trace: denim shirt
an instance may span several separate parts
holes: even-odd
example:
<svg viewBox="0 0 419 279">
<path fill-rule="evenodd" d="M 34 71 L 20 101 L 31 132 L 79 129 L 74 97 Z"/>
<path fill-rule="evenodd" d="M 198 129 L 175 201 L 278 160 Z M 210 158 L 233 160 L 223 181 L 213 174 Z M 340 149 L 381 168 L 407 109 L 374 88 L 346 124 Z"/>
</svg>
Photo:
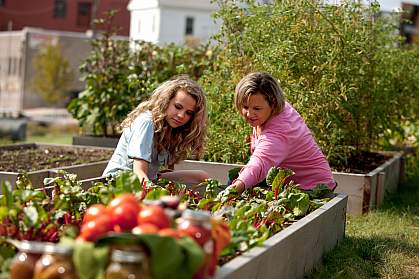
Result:
<svg viewBox="0 0 419 279">
<path fill-rule="evenodd" d="M 125 128 L 124 129 L 117 146 L 102 176 L 115 175 L 122 170 L 133 170 L 133 165 L 134 159 L 141 159 L 149 162 L 148 175 L 149 179 L 153 180 L 156 179 L 161 166 L 167 166 L 169 156 L 166 150 L 158 153 L 153 143 L 154 133 L 154 128 L 151 111 L 147 111 L 140 114 L 129 127 Z"/>
</svg>

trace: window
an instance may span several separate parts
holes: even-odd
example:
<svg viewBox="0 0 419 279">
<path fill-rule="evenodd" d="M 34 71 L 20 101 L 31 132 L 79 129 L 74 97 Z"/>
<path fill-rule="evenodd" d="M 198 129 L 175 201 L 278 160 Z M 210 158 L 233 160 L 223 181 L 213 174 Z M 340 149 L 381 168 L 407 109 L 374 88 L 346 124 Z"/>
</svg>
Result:
<svg viewBox="0 0 419 279">
<path fill-rule="evenodd" d="M 194 18 L 192 17 L 186 17 L 186 22 L 185 35 L 193 35 L 194 31 Z"/>
<path fill-rule="evenodd" d="M 89 27 L 91 22 L 91 18 L 92 4 L 87 2 L 79 2 L 78 5 L 77 21 L 77 25 L 81 27 Z"/>
<path fill-rule="evenodd" d="M 55 18 L 65 18 L 66 16 L 66 0 L 54 0 L 54 4 L 53 15 Z"/>
<path fill-rule="evenodd" d="M 8 57 L 8 69 L 7 73 L 8 71 L 8 76 L 11 76 L 12 74 L 12 58 L 10 57 Z"/>
</svg>

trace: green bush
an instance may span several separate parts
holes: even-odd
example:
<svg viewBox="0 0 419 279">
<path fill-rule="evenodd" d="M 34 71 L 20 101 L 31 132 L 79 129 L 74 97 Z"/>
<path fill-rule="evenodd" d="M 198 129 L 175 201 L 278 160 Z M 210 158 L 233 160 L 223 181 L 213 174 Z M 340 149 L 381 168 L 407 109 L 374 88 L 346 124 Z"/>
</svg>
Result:
<svg viewBox="0 0 419 279">
<path fill-rule="evenodd" d="M 201 79 L 209 96 L 211 125 L 206 159 L 227 162 L 246 162 L 248 151 L 247 137 L 249 130 L 233 107 L 234 86 L 244 75 L 252 71 L 266 71 L 278 78 L 288 100 L 302 115 L 328 158 L 336 164 L 346 160 L 349 156 L 365 150 L 380 149 L 380 138 L 384 137 L 386 129 L 397 130 L 401 120 L 411 120 L 417 118 L 419 103 L 417 95 L 418 91 L 419 68 L 416 62 L 419 54 L 418 48 L 404 46 L 397 32 L 397 15 L 390 17 L 378 17 L 379 6 L 375 3 L 364 7 L 356 1 L 349 1 L 339 5 L 324 5 L 314 0 L 275 1 L 271 4 L 256 4 L 252 1 L 244 1 L 245 5 L 233 0 L 216 0 L 220 7 L 215 16 L 223 22 L 220 33 L 215 37 L 221 50 L 215 62 L 216 66 Z"/>
<path fill-rule="evenodd" d="M 85 90 L 79 94 L 78 98 L 72 100 L 68 108 L 73 117 L 77 119 L 86 134 L 110 136 L 117 136 L 120 132 L 118 126 L 131 110 L 151 94 L 154 89 L 162 82 L 176 75 L 187 74 L 193 79 L 198 80 L 205 69 L 212 65 L 213 52 L 208 45 L 200 45 L 195 48 L 182 47 L 172 44 L 161 46 L 142 41 L 130 42 L 123 40 L 116 40 L 113 36 L 115 32 L 109 27 L 109 31 L 92 41 L 92 51 L 80 69 L 83 79 L 86 83 Z M 111 25 L 111 19 L 105 19 L 100 23 Z"/>
</svg>

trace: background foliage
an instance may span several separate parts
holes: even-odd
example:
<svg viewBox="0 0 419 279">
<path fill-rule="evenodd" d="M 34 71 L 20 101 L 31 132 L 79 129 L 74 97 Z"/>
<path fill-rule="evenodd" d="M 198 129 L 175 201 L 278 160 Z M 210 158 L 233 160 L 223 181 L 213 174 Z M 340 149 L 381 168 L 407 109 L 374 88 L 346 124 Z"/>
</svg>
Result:
<svg viewBox="0 0 419 279">
<path fill-rule="evenodd" d="M 373 151 L 387 146 L 397 136 L 400 143 L 409 135 L 401 124 L 408 123 L 416 125 L 419 112 L 419 65 L 413 62 L 419 59 L 419 46 L 405 45 L 398 33 L 400 14 L 379 16 L 379 5 L 373 1 L 367 6 L 362 6 L 356 1 L 345 2 L 340 5 L 323 5 L 317 0 L 272 1 L 273 3 L 257 4 L 252 1 L 214 0 L 220 6 L 214 17 L 222 22 L 221 31 L 215 36 L 211 49 L 207 44 L 192 48 L 173 45 L 159 46 L 149 43 L 120 41 L 112 39 L 111 30 L 92 43 L 93 50 L 81 70 L 87 85 L 85 91 L 69 105 L 69 110 L 87 131 L 96 135 L 118 135 L 117 126 L 131 109 L 147 97 L 158 84 L 174 75 L 186 73 L 201 83 L 208 95 L 210 124 L 208 144 L 204 160 L 231 163 L 245 163 L 249 156 L 249 140 L 250 129 L 233 107 L 234 86 L 246 74 L 253 71 L 269 72 L 278 79 L 290 103 L 300 112 L 332 165 L 339 165 L 364 151 Z"/>
<path fill-rule="evenodd" d="M 36 69 L 35 74 L 31 82 L 31 86 L 47 103 L 54 104 L 63 100 L 67 94 L 71 84 L 74 79 L 74 74 L 68 60 L 63 56 L 61 47 L 59 44 L 55 45 L 49 43 L 34 57 L 33 66 Z"/>
<path fill-rule="evenodd" d="M 80 69 L 83 79 L 86 83 L 86 88 L 79 96 L 71 102 L 68 108 L 73 117 L 79 120 L 79 124 L 87 134 L 110 136 L 115 136 L 119 134 L 118 126 L 131 110 L 152 93 L 158 84 L 176 75 L 187 74 L 197 81 L 206 67 L 211 64 L 213 53 L 206 44 L 193 48 L 183 47 L 172 44 L 161 46 L 142 41 L 131 42 L 124 40 L 119 40 L 114 38 L 115 31 L 112 27 L 112 19 L 115 13 L 110 13 L 108 17 L 99 21 L 99 23 L 108 25 L 107 31 L 97 39 L 92 41 L 92 51 Z"/>
<path fill-rule="evenodd" d="M 400 129 L 400 121 L 408 119 L 415 119 L 418 114 L 419 101 L 417 95 L 418 89 L 419 67 L 411 61 L 417 61 L 419 52 L 417 47 L 402 45 L 397 30 L 399 22 L 393 17 L 378 17 L 379 6 L 374 3 L 366 7 L 352 1 L 339 5 L 322 5 L 317 1 L 309 0 L 287 1 L 275 1 L 271 4 L 256 4 L 252 1 L 217 0 L 220 8 L 215 16 L 223 21 L 220 33 L 215 37 L 221 49 L 213 71 L 207 73 L 202 79 L 210 98 L 211 123 L 209 144 L 206 159 L 227 162 L 242 162 L 248 149 L 246 142 L 248 129 L 232 106 L 234 86 L 245 74 L 254 71 L 262 71 L 269 72 L 278 79 L 289 101 L 302 115 L 325 153 L 333 163 L 341 163 L 354 153 L 380 148 L 380 139 L 384 136 L 383 131 Z M 222 131 L 227 131 L 223 136 L 219 136 Z"/>
</svg>

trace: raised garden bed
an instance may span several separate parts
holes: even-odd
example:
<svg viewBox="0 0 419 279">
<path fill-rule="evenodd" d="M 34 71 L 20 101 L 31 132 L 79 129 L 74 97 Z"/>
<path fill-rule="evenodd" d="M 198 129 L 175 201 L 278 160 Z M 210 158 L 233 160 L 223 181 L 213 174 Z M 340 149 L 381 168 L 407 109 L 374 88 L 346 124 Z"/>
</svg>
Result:
<svg viewBox="0 0 419 279">
<path fill-rule="evenodd" d="M 116 147 L 119 140 L 119 137 L 107 137 L 87 136 L 73 136 L 72 143 L 73 145 L 88 146 L 94 146 L 101 147 L 114 148 Z"/>
<path fill-rule="evenodd" d="M 222 266 L 217 273 L 216 279 L 229 279 L 262 278 L 267 279 L 272 278 L 279 278 L 283 279 L 292 278 L 301 278 L 306 274 L 312 271 L 321 263 L 322 256 L 336 246 L 339 241 L 343 239 L 345 231 L 346 209 L 347 200 L 348 198 L 346 194 L 338 194 L 335 198 L 295 223 L 276 234 L 264 242 L 263 246 L 256 247 L 233 259 Z"/>
<path fill-rule="evenodd" d="M 386 193 L 397 191 L 402 165 L 402 152 L 383 152 L 389 159 L 371 171 L 365 174 L 333 172 L 333 175 L 338 184 L 335 193 L 344 193 L 348 194 L 348 206 L 347 213 L 354 215 L 359 215 L 380 206 Z M 227 183 L 228 178 L 227 175 L 229 169 L 242 165 L 217 163 L 200 161 L 184 160 L 174 167 L 179 170 L 200 169 L 207 171 L 211 177 L 216 179 L 223 183 Z"/>
<path fill-rule="evenodd" d="M 113 148 L 103 148 L 68 145 L 34 144 L 16 144 L 0 146 L 0 184 L 4 181 L 9 181 L 13 186 L 19 174 L 26 173 L 35 188 L 43 185 L 43 179 L 47 177 L 52 177 L 56 175 L 57 170 L 64 170 L 71 173 L 77 174 L 79 179 L 86 179 L 100 176 L 113 152 Z"/>
<path fill-rule="evenodd" d="M 299 278 L 312 271 L 320 263 L 324 253 L 332 249 L 344 237 L 346 212 L 347 195 L 343 194 L 337 194 L 329 201 L 322 206 L 297 221 L 289 223 L 284 223 L 285 228 L 268 239 L 264 241 L 261 246 L 257 246 L 230 260 L 224 262 L 217 271 L 216 278 Z M 120 180 L 124 185 L 119 184 L 120 189 L 134 186 L 128 176 Z M 65 201 L 74 205 L 67 208 L 74 210 L 78 202 L 70 198 Z M 48 192 L 56 188 L 48 187 L 44 190 Z M 68 185 L 61 181 L 56 185 Z M 75 211 L 69 215 L 76 216 Z M 73 191 L 70 195 L 77 195 Z M 193 204 L 193 198 L 189 201 Z M 68 179 L 75 179 L 68 176 Z M 45 237 L 50 236 L 47 233 Z M 133 187 L 129 192 L 133 191 Z M 75 222 L 79 221 L 71 219 Z M 108 188 L 106 185 L 102 186 Z"/>
</svg>

